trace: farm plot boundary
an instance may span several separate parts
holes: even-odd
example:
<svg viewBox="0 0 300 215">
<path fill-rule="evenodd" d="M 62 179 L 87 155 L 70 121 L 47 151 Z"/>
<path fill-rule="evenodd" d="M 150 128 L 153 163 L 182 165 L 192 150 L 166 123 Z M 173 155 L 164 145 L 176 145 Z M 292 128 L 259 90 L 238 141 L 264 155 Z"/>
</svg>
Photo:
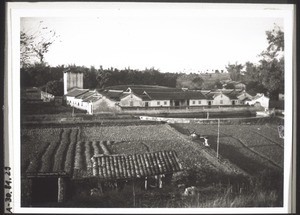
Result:
<svg viewBox="0 0 300 215">
<path fill-rule="evenodd" d="M 215 153 L 211 150 L 200 144 L 191 140 L 185 135 L 179 132 L 174 128 L 169 125 L 166 125 L 169 130 L 173 133 L 179 137 L 184 140 L 185 143 L 189 143 L 190 146 L 197 151 L 202 154 L 210 161 L 220 168 L 225 172 L 230 173 L 241 174 L 245 175 L 249 175 L 247 172 L 241 169 L 237 166 L 231 163 L 227 160 L 219 156 L 219 158 L 217 158 Z"/>
<path fill-rule="evenodd" d="M 254 173 L 259 171 L 259 169 L 263 169 L 262 166 L 270 170 L 272 169 L 282 171 L 283 167 L 283 146 L 284 148 L 283 140 L 279 138 L 277 130 L 268 128 L 272 125 L 267 126 L 265 125 L 244 125 L 242 126 L 232 125 L 220 126 L 220 149 L 219 153 L 223 154 L 228 159 L 245 170 L 247 170 L 249 166 L 249 171 Z M 186 135 L 190 135 L 191 131 L 196 131 L 196 133 L 203 135 L 209 138 L 210 147 L 216 154 L 217 148 L 217 136 L 218 132 L 217 125 L 200 125 L 195 123 L 193 124 L 176 124 L 172 126 L 181 133 Z M 254 165 L 258 165 L 256 171 L 254 166 L 244 164 L 242 158 L 245 158 L 245 162 L 249 161 Z M 259 134 L 263 133 L 263 136 Z M 275 126 L 274 124 L 271 128 Z M 269 131 L 269 133 L 264 133 Z"/>
</svg>

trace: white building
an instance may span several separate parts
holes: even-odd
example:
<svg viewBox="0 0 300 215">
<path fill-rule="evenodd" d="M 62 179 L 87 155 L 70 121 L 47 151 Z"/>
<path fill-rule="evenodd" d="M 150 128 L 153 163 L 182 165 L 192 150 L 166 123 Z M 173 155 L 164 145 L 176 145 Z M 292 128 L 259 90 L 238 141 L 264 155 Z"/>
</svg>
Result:
<svg viewBox="0 0 300 215">
<path fill-rule="evenodd" d="M 253 97 L 250 101 L 246 101 L 245 104 L 253 105 L 256 106 L 260 106 L 264 108 L 266 110 L 270 109 L 269 108 L 269 100 L 271 100 L 262 93 L 257 93 L 257 95 Z"/>
<path fill-rule="evenodd" d="M 64 95 L 68 93 L 71 90 L 75 88 L 83 89 L 83 72 L 74 72 L 69 69 L 68 69 L 64 71 L 64 78 L 63 76 L 64 82 Z"/>
</svg>

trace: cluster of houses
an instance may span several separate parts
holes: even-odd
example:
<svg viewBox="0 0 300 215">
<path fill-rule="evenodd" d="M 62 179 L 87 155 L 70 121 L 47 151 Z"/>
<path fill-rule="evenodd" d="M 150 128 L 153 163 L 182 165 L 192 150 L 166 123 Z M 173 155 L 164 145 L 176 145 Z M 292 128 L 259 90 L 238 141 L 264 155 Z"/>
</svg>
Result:
<svg viewBox="0 0 300 215">
<path fill-rule="evenodd" d="M 24 90 L 21 90 L 21 102 L 24 103 L 29 103 L 34 104 L 46 102 L 54 102 L 55 105 L 61 105 L 63 100 L 63 97 L 61 96 L 55 96 L 52 94 L 42 90 L 36 87 L 32 87 Z"/>
<path fill-rule="evenodd" d="M 267 109 L 269 104 L 269 98 L 268 98 L 262 94 L 257 94 L 256 96 L 252 96 L 244 90 L 230 90 L 226 89 L 212 90 L 189 90 L 157 86 L 137 85 L 124 85 L 120 86 L 116 86 L 101 90 L 93 90 L 74 88 L 65 95 L 66 104 L 85 111 L 89 114 L 106 111 L 138 110 L 165 109 L 185 109 L 200 108 L 212 106 L 230 106 L 253 105 L 259 105 Z"/>
<path fill-rule="evenodd" d="M 140 110 L 179 109 L 195 109 L 199 108 L 225 106 L 239 106 L 248 105 L 263 106 L 266 111 L 269 107 L 269 98 L 263 94 L 251 95 L 245 91 L 245 86 L 234 89 L 198 90 L 180 89 L 161 86 L 145 85 L 120 85 L 108 87 L 100 90 L 96 89 L 92 90 L 83 88 L 83 74 L 79 73 L 75 73 L 70 70 L 66 70 L 64 73 L 64 102 L 68 105 L 78 109 L 83 110 L 92 115 L 101 112 L 124 111 Z M 52 96 L 42 91 L 38 99 L 47 100 L 53 100 Z"/>
<path fill-rule="evenodd" d="M 99 112 L 112 111 L 142 110 L 161 109 L 185 109 L 214 106 L 229 106 L 252 105 L 260 105 L 266 109 L 268 109 L 269 99 L 262 94 L 257 94 L 256 96 L 252 96 L 246 92 L 243 88 L 238 90 L 237 89 L 199 90 L 193 90 L 173 88 L 161 86 L 143 85 L 123 85 L 113 86 L 100 90 L 94 89 L 96 90 L 83 89 L 83 76 L 68 70 L 64 72 L 64 97 L 66 104 L 78 109 L 84 110 L 89 114 L 94 114 Z"/>
</svg>

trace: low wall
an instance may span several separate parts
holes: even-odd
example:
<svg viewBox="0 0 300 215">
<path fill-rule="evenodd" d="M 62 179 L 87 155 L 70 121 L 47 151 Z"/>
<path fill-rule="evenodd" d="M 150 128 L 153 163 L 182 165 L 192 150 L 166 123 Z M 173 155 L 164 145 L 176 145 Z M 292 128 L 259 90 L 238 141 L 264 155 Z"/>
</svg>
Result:
<svg viewBox="0 0 300 215">
<path fill-rule="evenodd" d="M 175 109 L 165 108 L 158 108 L 152 109 L 140 108 L 128 109 L 124 109 L 120 112 L 122 113 L 135 114 L 144 114 L 142 113 L 149 114 L 170 114 L 189 113 L 205 113 L 205 115 L 208 111 L 209 113 L 216 112 L 238 112 L 236 111 L 245 112 L 245 111 L 254 112 L 255 112 L 261 109 L 256 107 L 250 106 L 230 106 L 226 107 L 218 106 L 219 107 L 215 107 L 207 108 L 208 107 L 198 108 Z"/>
</svg>

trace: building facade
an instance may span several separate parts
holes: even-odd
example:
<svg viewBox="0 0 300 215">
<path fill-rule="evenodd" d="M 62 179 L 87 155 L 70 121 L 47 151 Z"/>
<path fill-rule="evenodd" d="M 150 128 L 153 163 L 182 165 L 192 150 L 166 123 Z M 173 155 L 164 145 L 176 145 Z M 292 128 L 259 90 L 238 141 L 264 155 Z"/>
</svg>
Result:
<svg viewBox="0 0 300 215">
<path fill-rule="evenodd" d="M 252 97 L 246 93 L 244 89 L 238 90 L 234 89 L 204 90 L 191 90 L 149 85 L 124 85 L 112 86 L 102 90 L 95 90 L 83 89 L 83 73 L 73 73 L 67 69 L 64 74 L 64 89 L 66 93 L 64 96 L 66 104 L 85 111 L 89 114 L 111 111 L 133 110 L 140 109 L 147 110 L 163 108 L 164 109 L 178 109 L 201 108 L 211 106 L 230 106 L 251 105 L 258 103 L 267 109 L 269 101 L 263 94 Z"/>
<path fill-rule="evenodd" d="M 82 89 L 83 89 L 83 72 L 73 72 L 69 69 L 64 71 L 64 78 L 63 76 L 64 82 L 64 94 L 66 94 L 71 90 L 75 88 Z"/>
</svg>

